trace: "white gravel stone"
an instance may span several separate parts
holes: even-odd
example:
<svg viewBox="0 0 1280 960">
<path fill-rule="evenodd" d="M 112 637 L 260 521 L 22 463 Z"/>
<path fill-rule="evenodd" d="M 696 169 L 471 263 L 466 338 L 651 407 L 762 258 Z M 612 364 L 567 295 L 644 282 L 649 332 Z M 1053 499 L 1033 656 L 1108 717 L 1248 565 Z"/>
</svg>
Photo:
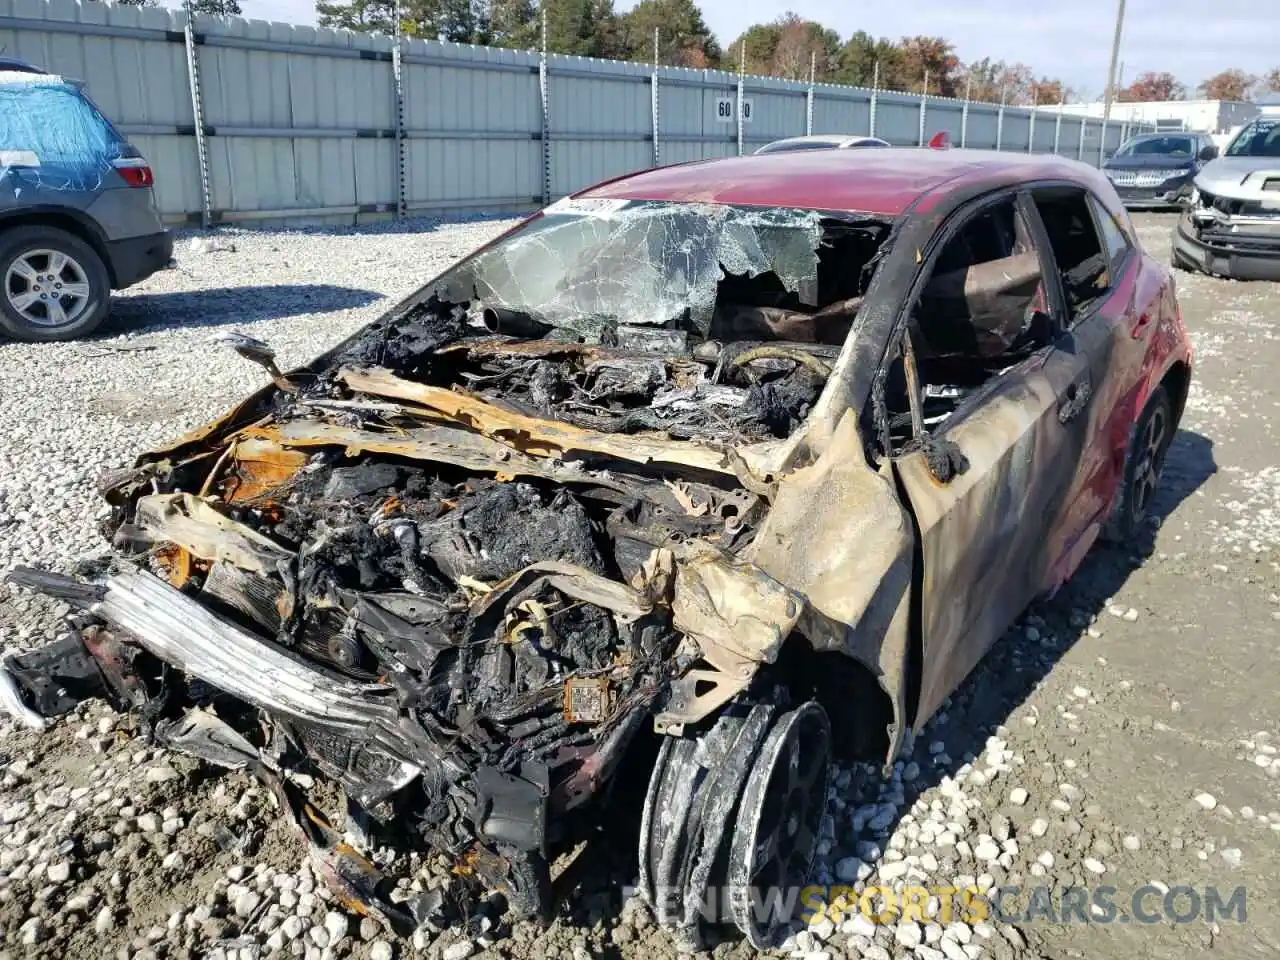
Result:
<svg viewBox="0 0 1280 960">
<path fill-rule="evenodd" d="M 1042 837 L 1047 833 L 1049 826 L 1049 822 L 1043 818 L 1036 818 L 1029 827 L 1029 831 L 1033 837 Z"/>
<path fill-rule="evenodd" d="M 104 934 L 113 929 L 115 922 L 114 911 L 109 906 L 105 906 L 100 909 L 95 918 L 94 925 L 94 929 L 97 934 Z"/>
<path fill-rule="evenodd" d="M 895 942 L 909 949 L 913 949 L 920 946 L 923 940 L 923 933 L 918 923 L 908 921 L 897 925 L 894 931 Z"/>
<path fill-rule="evenodd" d="M 1206 810 L 1213 810 L 1217 805 L 1217 801 L 1214 796 L 1206 792 L 1202 792 L 1195 795 L 1194 799 L 1197 804 Z"/>
<path fill-rule="evenodd" d="M 26 801 L 17 801 L 0 809 L 0 822 L 6 825 L 10 825 L 18 822 L 25 818 L 30 812 L 31 804 Z"/>
<path fill-rule="evenodd" d="M 369 960 L 393 960 L 394 952 L 390 943 L 380 940 L 374 942 L 369 949 Z"/>
<path fill-rule="evenodd" d="M 1125 849 L 1132 851 L 1136 851 L 1141 849 L 1141 839 L 1136 835 L 1128 835 L 1123 839 L 1122 843 Z"/>
<path fill-rule="evenodd" d="M 335 911 L 329 911 L 324 918 L 324 926 L 329 935 L 331 943 L 335 943 L 347 935 L 349 927 L 349 919 L 345 914 Z"/>
<path fill-rule="evenodd" d="M 46 869 L 45 874 L 49 881 L 56 884 L 65 882 L 70 876 L 71 868 L 69 863 L 63 861 L 58 863 L 52 864 Z"/>
<path fill-rule="evenodd" d="M 1094 874 L 1100 875 L 1106 873 L 1106 866 L 1100 861 L 1095 858 L 1085 858 L 1083 862 L 1085 869 Z"/>
<path fill-rule="evenodd" d="M 1027 790 L 1019 787 L 1012 790 L 1009 796 L 1010 803 L 1016 806 L 1022 806 L 1027 802 L 1029 795 Z"/>
<path fill-rule="evenodd" d="M 1223 860 L 1232 868 L 1239 868 L 1242 862 L 1242 851 L 1238 848 L 1226 848 L 1219 852 Z"/>
<path fill-rule="evenodd" d="M 261 896 L 256 892 L 252 890 L 245 890 L 236 897 L 234 903 L 234 910 L 237 916 L 244 918 L 250 917 L 262 902 Z"/>
<path fill-rule="evenodd" d="M 977 859 L 985 861 L 994 861 L 999 857 L 1001 852 L 999 846 L 992 840 L 988 838 L 980 841 L 973 850 L 974 855 Z"/>
<path fill-rule="evenodd" d="M 442 960 L 465 960 L 473 954 L 475 950 L 475 944 L 469 940 L 463 940 L 455 943 L 444 949 L 441 955 Z"/>
</svg>

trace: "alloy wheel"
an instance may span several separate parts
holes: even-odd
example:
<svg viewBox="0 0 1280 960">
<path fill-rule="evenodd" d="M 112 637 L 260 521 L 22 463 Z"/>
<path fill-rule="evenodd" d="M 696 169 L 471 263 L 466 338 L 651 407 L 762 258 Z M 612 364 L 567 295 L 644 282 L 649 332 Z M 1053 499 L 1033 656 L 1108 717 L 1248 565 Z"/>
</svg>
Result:
<svg viewBox="0 0 1280 960">
<path fill-rule="evenodd" d="M 54 328 L 75 323 L 89 307 L 91 300 L 91 289 L 85 269 L 77 260 L 63 252 L 51 249 L 33 249 L 20 254 L 9 264 L 4 276 L 4 293 L 11 308 L 30 324 L 37 327 Z"/>
</svg>

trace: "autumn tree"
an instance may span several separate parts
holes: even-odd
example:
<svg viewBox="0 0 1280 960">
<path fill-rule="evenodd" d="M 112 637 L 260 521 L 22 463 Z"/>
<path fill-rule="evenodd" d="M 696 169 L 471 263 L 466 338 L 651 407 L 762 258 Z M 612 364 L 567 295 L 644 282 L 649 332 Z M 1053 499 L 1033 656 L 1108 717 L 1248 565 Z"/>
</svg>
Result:
<svg viewBox="0 0 1280 960">
<path fill-rule="evenodd" d="M 1123 102 L 1159 102 L 1185 99 L 1186 89 L 1170 72 L 1143 72 L 1128 86 L 1118 91 L 1117 99 Z"/>
<path fill-rule="evenodd" d="M 941 37 L 914 36 L 903 39 L 900 45 L 901 57 L 896 76 L 892 77 L 892 89 L 919 92 L 927 79 L 929 92 L 938 95 L 952 97 L 957 95 L 956 87 L 961 65 L 950 43 Z"/>
<path fill-rule="evenodd" d="M 1030 84 L 1031 103 L 1039 105 L 1055 105 L 1065 103 L 1069 93 L 1062 80 L 1055 78 L 1042 77 Z"/>
<path fill-rule="evenodd" d="M 621 31 L 624 45 L 630 59 L 647 61 L 652 58 L 654 29 L 658 29 L 659 43 L 659 62 L 666 65 L 702 68 L 717 66 L 721 50 L 693 0 L 641 0 L 636 6 L 621 18 Z"/>
<path fill-rule="evenodd" d="M 1250 92 L 1256 82 L 1256 78 L 1239 69 L 1233 68 L 1213 76 L 1200 85 L 1199 91 L 1206 99 L 1232 101 L 1238 102 L 1250 99 Z"/>
<path fill-rule="evenodd" d="M 1271 70 L 1260 80 L 1262 91 L 1272 93 L 1280 93 L 1280 67 Z"/>
<path fill-rule="evenodd" d="M 980 102 L 997 103 L 1003 102 L 1010 105 L 1029 105 L 1034 102 L 1046 102 L 1039 98 L 1046 94 L 1038 91 L 1041 84 L 1051 91 L 1054 83 L 1061 85 L 1059 81 L 1044 80 L 1036 82 L 1032 68 L 1020 63 L 1010 64 L 985 58 L 969 64 L 961 70 L 955 84 L 959 95 L 964 96 L 967 89 L 969 99 Z"/>
</svg>

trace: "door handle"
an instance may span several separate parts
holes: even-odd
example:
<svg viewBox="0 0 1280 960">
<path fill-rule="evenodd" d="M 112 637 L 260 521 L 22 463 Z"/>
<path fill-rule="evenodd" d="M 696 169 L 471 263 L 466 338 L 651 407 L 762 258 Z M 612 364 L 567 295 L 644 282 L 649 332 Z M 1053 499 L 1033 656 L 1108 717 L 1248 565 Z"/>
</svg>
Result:
<svg viewBox="0 0 1280 960">
<path fill-rule="evenodd" d="M 1087 407 L 1091 394 L 1091 386 L 1087 375 L 1068 385 L 1059 403 L 1058 410 L 1058 418 L 1061 423 L 1065 424 L 1076 418 Z"/>
</svg>

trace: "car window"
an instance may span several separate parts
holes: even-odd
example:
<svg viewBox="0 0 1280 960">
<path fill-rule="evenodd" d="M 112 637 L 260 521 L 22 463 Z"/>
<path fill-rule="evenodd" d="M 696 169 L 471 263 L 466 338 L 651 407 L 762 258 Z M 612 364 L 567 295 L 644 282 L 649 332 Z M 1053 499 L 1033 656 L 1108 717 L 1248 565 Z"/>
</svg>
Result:
<svg viewBox="0 0 1280 960">
<path fill-rule="evenodd" d="M 1095 197 L 1090 196 L 1089 201 L 1099 228 L 1113 274 L 1117 273 L 1130 249 L 1129 240 L 1113 214 Z"/>
<path fill-rule="evenodd" d="M 1280 157 L 1280 118 L 1257 118 L 1244 127 L 1226 149 L 1226 156 Z"/>
<path fill-rule="evenodd" d="M 1112 283 L 1112 261 L 1099 235 L 1085 191 L 1078 188 L 1039 188 L 1032 192 L 1033 201 L 1044 225 L 1062 283 L 1069 313 L 1068 323 L 1074 323 L 1108 292 Z"/>
<path fill-rule="evenodd" d="M 1187 136 L 1160 136 L 1131 141 L 1116 152 L 1119 157 L 1161 155 L 1177 157 L 1189 157 L 1193 155 L 1195 146 L 1194 138 Z"/>
<path fill-rule="evenodd" d="M 8 160 L 8 176 L 36 186 L 54 189 L 96 189 L 112 162 L 125 155 L 126 145 L 93 105 L 75 89 L 58 78 L 44 75 L 21 75 L 0 84 L 0 151 Z"/>
<path fill-rule="evenodd" d="M 911 349 L 925 429 L 934 430 L 984 384 L 1048 344 L 1055 332 L 1048 310 L 1041 258 L 1032 230 L 1012 194 L 970 213 L 926 266 L 909 313 L 904 348 Z M 892 452 L 900 451 L 913 440 L 908 368 L 901 355 L 891 362 L 886 381 L 886 409 L 890 418 Z"/>
</svg>

